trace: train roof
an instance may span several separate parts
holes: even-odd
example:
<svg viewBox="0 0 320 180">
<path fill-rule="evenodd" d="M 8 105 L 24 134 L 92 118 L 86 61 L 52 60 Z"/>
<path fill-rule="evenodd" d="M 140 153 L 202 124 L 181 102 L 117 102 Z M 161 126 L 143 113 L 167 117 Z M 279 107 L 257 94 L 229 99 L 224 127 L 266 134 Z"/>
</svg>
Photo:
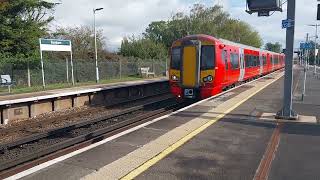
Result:
<svg viewBox="0 0 320 180">
<path fill-rule="evenodd" d="M 214 37 L 214 36 L 203 34 L 196 34 L 192 35 L 189 35 L 178 40 L 181 40 L 187 38 L 197 38 L 201 37 L 202 38 L 209 39 L 217 41 L 217 40 L 220 41 L 225 44 L 233 46 L 240 47 L 246 49 L 256 50 L 257 51 L 275 54 L 279 54 L 283 55 L 283 53 L 278 53 L 266 50 L 259 48 L 254 47 L 247 45 L 242 44 L 230 41 L 225 39 L 219 38 Z"/>
<path fill-rule="evenodd" d="M 218 38 L 218 40 L 219 40 L 225 44 L 226 44 L 239 47 L 253 50 L 266 52 L 269 53 L 277 54 L 281 54 L 283 53 L 278 53 L 266 50 L 263 49 L 250 46 L 238 43 L 227 40 L 226 39 Z"/>
</svg>

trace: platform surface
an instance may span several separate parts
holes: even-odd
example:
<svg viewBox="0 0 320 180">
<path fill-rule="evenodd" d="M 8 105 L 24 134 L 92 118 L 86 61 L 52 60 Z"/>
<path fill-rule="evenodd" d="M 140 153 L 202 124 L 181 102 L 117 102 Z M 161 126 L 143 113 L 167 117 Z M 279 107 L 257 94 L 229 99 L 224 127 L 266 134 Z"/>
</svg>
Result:
<svg viewBox="0 0 320 180">
<path fill-rule="evenodd" d="M 260 116 L 264 113 L 274 113 L 281 109 L 282 105 L 283 81 L 283 72 L 279 72 L 225 93 L 224 95 L 201 102 L 192 107 L 165 118 L 159 119 L 128 132 L 119 137 L 112 138 L 100 145 L 95 146 L 86 151 L 68 157 L 62 158 L 51 165 L 42 165 L 16 176 L 25 179 L 115 179 L 123 178 L 148 179 L 253 179 L 256 174 L 269 143 L 272 135 L 278 126 L 277 122 L 260 120 Z M 285 123 L 281 129 L 279 146 L 275 152 L 275 157 L 268 172 L 269 179 L 312 179 L 320 177 L 320 170 L 318 164 L 320 160 L 320 125 L 312 123 Z M 320 80 L 313 78 L 312 73 L 308 73 L 307 95 L 303 103 L 300 99 L 302 70 L 297 67 L 294 72 L 295 91 L 294 96 L 294 108 L 300 114 L 308 116 L 315 116 L 319 120 L 319 109 L 320 101 L 315 100 L 320 96 Z M 304 105 L 311 106 L 307 109 Z"/>
</svg>

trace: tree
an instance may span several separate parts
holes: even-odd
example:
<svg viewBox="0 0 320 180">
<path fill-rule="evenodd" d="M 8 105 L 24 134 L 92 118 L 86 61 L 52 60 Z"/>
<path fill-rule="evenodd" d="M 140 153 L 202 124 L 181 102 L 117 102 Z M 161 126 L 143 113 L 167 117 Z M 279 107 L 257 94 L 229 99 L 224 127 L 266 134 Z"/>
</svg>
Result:
<svg viewBox="0 0 320 180">
<path fill-rule="evenodd" d="M 269 42 L 265 44 L 265 49 L 269 51 L 280 53 L 281 53 L 282 46 L 279 42 L 273 43 Z"/>
<path fill-rule="evenodd" d="M 77 27 L 65 27 L 67 28 L 61 27 L 59 28 L 50 35 L 51 38 L 65 39 L 73 41 L 72 42 L 72 44 L 74 59 L 81 60 L 83 60 L 94 59 L 95 55 L 94 42 L 94 32 L 92 28 L 88 26 L 81 26 Z M 103 31 L 101 30 L 97 30 L 97 40 L 98 58 L 101 59 L 105 59 L 105 56 L 107 52 L 106 49 L 105 37 L 103 35 Z"/>
<path fill-rule="evenodd" d="M 182 37 L 192 34 L 206 34 L 225 39 L 256 47 L 261 47 L 262 41 L 257 31 L 254 31 L 250 25 L 244 22 L 239 20 L 231 19 L 229 14 L 226 12 L 224 12 L 221 6 L 206 7 L 200 4 L 195 4 L 191 10 L 189 15 L 180 12 L 173 15 L 171 19 L 167 21 L 159 21 L 150 23 L 146 30 L 144 34 L 143 34 L 145 38 L 150 39 L 154 41 L 163 43 L 166 47 L 170 47 L 173 41 Z"/>
<path fill-rule="evenodd" d="M 155 42 L 150 39 L 142 38 L 137 37 L 133 36 L 129 38 L 124 38 L 121 44 L 120 53 L 120 54 L 124 56 L 128 56 L 137 57 L 143 59 L 163 59 L 167 57 L 168 55 L 167 49 L 163 44 Z"/>
<path fill-rule="evenodd" d="M 6 2 L 0 3 L 0 53 L 9 56 L 14 56 L 31 57 L 38 53 L 38 49 L 39 43 L 38 39 L 46 34 L 47 30 L 47 26 L 54 18 L 50 15 L 54 10 L 55 4 L 39 0 L 9 0 Z"/>
</svg>

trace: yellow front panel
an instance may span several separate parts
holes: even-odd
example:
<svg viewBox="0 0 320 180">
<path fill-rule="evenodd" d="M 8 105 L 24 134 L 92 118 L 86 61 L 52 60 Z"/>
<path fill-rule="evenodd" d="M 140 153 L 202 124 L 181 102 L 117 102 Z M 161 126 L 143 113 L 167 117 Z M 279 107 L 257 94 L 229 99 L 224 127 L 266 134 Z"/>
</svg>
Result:
<svg viewBox="0 0 320 180">
<path fill-rule="evenodd" d="M 180 70 L 169 69 L 171 70 L 169 72 L 170 78 L 172 78 L 172 76 L 176 76 L 180 81 Z"/>
<path fill-rule="evenodd" d="M 196 69 L 197 63 L 196 65 L 197 59 L 196 54 L 196 47 L 194 46 L 187 46 L 189 47 L 184 47 L 183 53 L 183 82 L 183 86 L 190 87 L 194 87 L 196 84 Z"/>
<path fill-rule="evenodd" d="M 213 78 L 214 80 L 215 76 L 215 70 L 204 70 L 202 71 L 201 72 L 201 82 L 204 83 L 203 78 L 208 77 L 210 74 Z"/>
</svg>

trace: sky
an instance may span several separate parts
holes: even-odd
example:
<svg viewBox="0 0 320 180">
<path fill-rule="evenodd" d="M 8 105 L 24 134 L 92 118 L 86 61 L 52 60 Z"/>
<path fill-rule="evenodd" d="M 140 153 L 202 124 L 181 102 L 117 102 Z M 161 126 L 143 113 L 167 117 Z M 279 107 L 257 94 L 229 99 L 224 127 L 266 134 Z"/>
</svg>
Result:
<svg viewBox="0 0 320 180">
<path fill-rule="evenodd" d="M 150 22 L 161 20 L 168 20 L 174 12 L 188 12 L 194 3 L 200 3 L 209 6 L 216 4 L 222 5 L 225 11 L 229 12 L 232 18 L 239 19 L 248 23 L 256 30 L 258 31 L 265 43 L 270 42 L 280 42 L 285 48 L 285 30 L 281 28 L 281 21 L 286 18 L 286 3 L 283 7 L 284 12 L 275 12 L 271 17 L 259 17 L 255 14 L 250 15 L 245 12 L 246 4 L 246 0 L 93 0 L 48 0 L 53 2 L 61 1 L 62 3 L 58 5 L 54 14 L 55 18 L 54 22 L 50 26 L 51 30 L 57 27 L 79 26 L 82 25 L 93 26 L 93 9 L 101 7 L 105 9 L 96 13 L 96 23 L 98 29 L 102 29 L 107 42 L 107 48 L 112 51 L 117 50 L 120 46 L 122 38 L 133 34 L 138 35 L 142 33 Z M 317 23 L 316 18 L 316 14 L 317 0 L 297 0 L 296 5 L 296 18 L 295 41 L 295 47 L 298 47 L 300 42 L 304 41 L 306 37 L 306 33 L 309 33 L 311 37 L 315 35 L 315 28 L 307 25 Z"/>
</svg>

